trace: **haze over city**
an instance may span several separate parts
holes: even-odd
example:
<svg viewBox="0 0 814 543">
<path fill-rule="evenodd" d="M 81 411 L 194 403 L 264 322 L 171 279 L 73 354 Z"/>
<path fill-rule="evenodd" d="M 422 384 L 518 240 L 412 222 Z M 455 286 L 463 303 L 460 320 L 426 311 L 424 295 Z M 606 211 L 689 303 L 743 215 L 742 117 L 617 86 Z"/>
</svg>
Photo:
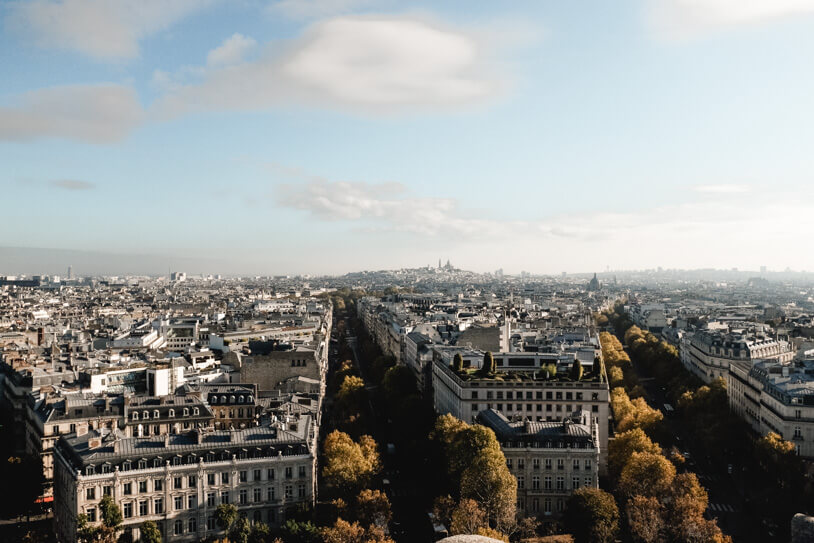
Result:
<svg viewBox="0 0 814 543">
<path fill-rule="evenodd" d="M 643 268 L 760 268 L 772 254 L 771 269 L 814 269 L 814 256 L 801 248 L 814 217 L 811 153 L 814 37 L 814 3 L 802 0 L 737 2 L 677 0 L 570 3 L 558 2 L 410 2 L 356 0 L 259 2 L 34 0 L 0 5 L 0 154 L 4 215 L 0 246 L 81 251 L 118 255 L 128 262 L 155 255 L 154 274 L 176 261 L 205 263 L 199 269 L 213 273 L 331 273 L 433 264 L 440 255 L 469 270 L 550 273 Z M 118 273 L 146 271 L 124 263 Z"/>
</svg>

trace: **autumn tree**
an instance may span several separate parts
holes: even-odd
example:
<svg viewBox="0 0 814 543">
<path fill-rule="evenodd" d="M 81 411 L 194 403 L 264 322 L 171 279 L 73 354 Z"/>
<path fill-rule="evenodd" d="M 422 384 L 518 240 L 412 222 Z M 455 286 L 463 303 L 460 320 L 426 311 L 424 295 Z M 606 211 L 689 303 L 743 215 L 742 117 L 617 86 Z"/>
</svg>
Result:
<svg viewBox="0 0 814 543">
<path fill-rule="evenodd" d="M 339 431 L 333 431 L 326 438 L 323 445 L 323 477 L 327 486 L 344 494 L 353 495 L 361 488 L 365 487 L 370 480 L 380 470 L 380 462 L 376 442 L 369 436 L 361 436 L 359 443 L 354 442 L 349 435 Z"/>
<path fill-rule="evenodd" d="M 392 518 L 391 505 L 387 495 L 378 490 L 365 489 L 361 491 L 357 499 L 356 507 L 358 520 L 365 526 L 369 526 L 373 525 L 381 527 L 387 526 Z"/>
<path fill-rule="evenodd" d="M 634 541 L 645 543 L 656 543 L 663 540 L 665 525 L 663 514 L 663 506 L 657 498 L 641 496 L 636 495 L 628 503 L 626 508 L 628 524 L 631 535 Z"/>
<path fill-rule="evenodd" d="M 629 497 L 640 495 L 648 497 L 657 497 L 665 495 L 670 489 L 676 474 L 675 466 L 660 454 L 648 452 L 634 452 L 623 468 L 619 477 L 618 488 L 621 495 Z"/>
<path fill-rule="evenodd" d="M 487 515 L 475 500 L 469 499 L 462 499 L 452 512 L 451 517 L 451 521 L 449 526 L 451 535 L 460 535 L 475 534 L 478 529 L 488 525 Z"/>
<path fill-rule="evenodd" d="M 456 502 L 450 495 L 436 497 L 433 503 L 433 513 L 438 521 L 447 526 L 450 526 L 452 514 L 456 507 Z"/>
<path fill-rule="evenodd" d="M 507 468 L 505 457 L 503 453 L 485 449 L 480 453 L 472 464 L 461 475 L 461 497 L 474 499 L 484 508 L 491 523 L 500 530 L 508 530 L 515 522 L 517 481 Z"/>
<path fill-rule="evenodd" d="M 563 519 L 564 525 L 573 536 L 576 543 L 611 543 L 619 532 L 619 511 L 616 503 L 612 495 L 599 489 L 585 487 L 574 491 L 568 500 Z"/>
<path fill-rule="evenodd" d="M 655 454 L 659 454 L 661 450 L 658 444 L 654 443 L 645 433 L 641 428 L 635 428 L 619 434 L 608 444 L 608 468 L 610 473 L 614 478 L 618 477 L 627 462 L 635 452 L 647 452 Z"/>
</svg>

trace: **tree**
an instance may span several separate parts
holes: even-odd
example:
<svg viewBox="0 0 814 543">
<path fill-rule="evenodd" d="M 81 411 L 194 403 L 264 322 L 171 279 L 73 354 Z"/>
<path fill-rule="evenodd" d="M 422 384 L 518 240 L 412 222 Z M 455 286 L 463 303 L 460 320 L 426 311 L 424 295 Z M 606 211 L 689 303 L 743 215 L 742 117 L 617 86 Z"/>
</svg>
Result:
<svg viewBox="0 0 814 543">
<path fill-rule="evenodd" d="M 634 540 L 644 543 L 655 543 L 663 540 L 663 536 L 665 528 L 665 524 L 663 516 L 663 508 L 659 500 L 653 497 L 635 496 L 627 503 L 627 511 L 628 525 L 632 536 Z"/>
<path fill-rule="evenodd" d="M 436 497 L 433 504 L 433 512 L 437 520 L 446 526 L 450 526 L 452 514 L 456 507 L 455 501 L 450 495 Z"/>
<path fill-rule="evenodd" d="M 573 363 L 570 370 L 569 376 L 572 380 L 577 381 L 581 380 L 583 375 L 583 368 L 581 362 L 577 358 Z"/>
<path fill-rule="evenodd" d="M 121 511 L 110 495 L 105 495 L 100 502 L 99 506 L 103 523 L 104 526 L 115 532 L 120 526 L 123 520 L 122 512 Z"/>
<path fill-rule="evenodd" d="M 238 514 L 236 505 L 230 504 L 222 504 L 218 505 L 215 512 L 216 523 L 220 529 L 228 531 L 237 518 Z"/>
<path fill-rule="evenodd" d="M 631 457 L 634 452 L 647 452 L 658 454 L 661 450 L 658 444 L 650 440 L 650 439 L 641 428 L 635 428 L 619 434 L 608 444 L 608 466 L 610 474 L 615 478 L 618 477 L 627 462 Z"/>
<path fill-rule="evenodd" d="M 234 521 L 229 530 L 229 539 L 230 543 L 248 543 L 252 528 L 247 518 L 243 517 L 240 517 Z"/>
<path fill-rule="evenodd" d="M 469 467 L 464 470 L 461 477 L 461 498 L 472 498 L 479 503 L 486 512 L 491 523 L 499 529 L 509 531 L 515 521 L 517 493 L 517 481 L 507 468 L 505 456 L 500 450 L 483 449 Z"/>
<path fill-rule="evenodd" d="M 490 351 L 486 351 L 484 355 L 483 363 L 480 371 L 481 375 L 486 376 L 494 374 L 496 371 L 496 366 L 493 355 Z"/>
<path fill-rule="evenodd" d="M 487 515 L 475 500 L 469 499 L 462 499 L 452 513 L 449 527 L 451 535 L 462 535 L 475 534 L 479 528 L 488 526 Z"/>
<path fill-rule="evenodd" d="M 391 539 L 385 536 L 384 532 L 380 527 L 372 526 L 366 530 L 358 522 L 350 523 L 340 518 L 330 527 L 323 528 L 322 533 L 322 538 L 324 543 L 394 543 Z"/>
<path fill-rule="evenodd" d="M 619 530 L 619 513 L 617 505 L 612 495 L 601 490 L 587 487 L 574 491 L 568 500 L 563 519 L 565 526 L 574 537 L 575 543 L 609 543 L 614 540 Z"/>
<path fill-rule="evenodd" d="M 299 522 L 295 519 L 288 519 L 283 525 L 281 530 L 285 543 L 321 543 L 321 530 L 309 521 Z"/>
<path fill-rule="evenodd" d="M 464 361 L 462 356 L 460 353 L 456 353 L 453 358 L 452 368 L 456 372 L 462 372 L 464 367 Z"/>
<path fill-rule="evenodd" d="M 255 523 L 252 527 L 251 533 L 249 537 L 249 543 L 267 543 L 271 541 L 271 531 L 268 525 L 264 523 L 260 522 L 259 523 Z"/>
<path fill-rule="evenodd" d="M 517 522 L 517 532 L 521 540 L 535 538 L 540 527 L 540 523 L 535 517 L 524 517 Z"/>
<path fill-rule="evenodd" d="M 411 370 L 405 366 L 400 365 L 387 369 L 383 381 L 383 388 L 389 400 L 396 404 L 402 399 L 416 392 L 416 380 Z"/>
<path fill-rule="evenodd" d="M 381 468 L 376 443 L 370 436 L 362 436 L 359 443 L 355 443 L 348 434 L 338 431 L 333 431 L 327 436 L 323 445 L 323 476 L 327 486 L 341 492 L 352 495 L 365 486 L 372 477 Z"/>
<path fill-rule="evenodd" d="M 476 530 L 475 535 L 482 536 L 502 541 L 506 543 L 509 543 L 509 537 L 501 532 L 492 528 L 487 526 L 483 526 Z"/>
<path fill-rule="evenodd" d="M 648 497 L 659 497 L 665 495 L 670 489 L 676 475 L 675 466 L 660 454 L 648 452 L 634 452 L 622 470 L 619 478 L 618 489 L 623 496 L 631 497 L 635 495 L 640 495 Z"/>
<path fill-rule="evenodd" d="M 378 490 L 365 489 L 361 491 L 357 499 L 357 519 L 365 526 L 376 525 L 374 526 L 384 527 L 388 525 L 392 517 L 391 506 L 387 495 Z"/>
<path fill-rule="evenodd" d="M 163 539 L 157 525 L 154 521 L 147 521 L 142 523 L 140 529 L 140 539 L 141 543 L 162 543 Z"/>
</svg>

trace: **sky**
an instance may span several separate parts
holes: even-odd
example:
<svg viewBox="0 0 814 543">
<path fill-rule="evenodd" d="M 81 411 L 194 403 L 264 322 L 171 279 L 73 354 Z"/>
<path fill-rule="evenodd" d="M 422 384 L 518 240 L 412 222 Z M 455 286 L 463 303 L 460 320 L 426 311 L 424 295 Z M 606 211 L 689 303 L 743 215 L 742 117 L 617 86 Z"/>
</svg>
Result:
<svg viewBox="0 0 814 543">
<path fill-rule="evenodd" d="M 121 263 L 121 274 L 142 256 L 161 268 L 189 266 L 192 273 L 315 274 L 434 265 L 441 259 L 474 271 L 553 273 L 652 268 L 814 269 L 814 69 L 814 0 L 552 0 L 405 2 L 386 0 L 10 0 L 0 4 L 0 247 L 43 250 L 35 265 L 90 274 L 106 254 Z M 0 273 L 23 273 L 19 250 Z"/>
</svg>

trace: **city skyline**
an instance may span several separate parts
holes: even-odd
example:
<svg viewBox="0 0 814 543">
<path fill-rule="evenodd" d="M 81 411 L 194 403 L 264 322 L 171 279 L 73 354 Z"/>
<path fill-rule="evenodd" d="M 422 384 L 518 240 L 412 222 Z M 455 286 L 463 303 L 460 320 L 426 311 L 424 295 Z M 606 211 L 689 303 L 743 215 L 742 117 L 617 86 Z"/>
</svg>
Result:
<svg viewBox="0 0 814 543">
<path fill-rule="evenodd" d="M 612 269 L 681 268 L 814 269 L 814 256 L 799 249 L 798 236 L 814 228 L 809 149 L 814 118 L 809 104 L 814 84 L 807 62 L 814 50 L 814 1 L 634 1 L 576 7 L 550 3 L 520 2 L 507 6 L 465 2 L 404 4 L 373 0 L 253 2 L 114 2 L 37 0 L 5 3 L 0 9 L 0 69 L 8 75 L 0 85 L 0 183 L 7 205 L 0 246 L 114 255 L 135 261 L 146 255 L 162 264 L 197 262 L 217 273 L 343 273 L 351 270 L 414 267 L 448 258 L 464 270 L 551 273 Z"/>
</svg>

